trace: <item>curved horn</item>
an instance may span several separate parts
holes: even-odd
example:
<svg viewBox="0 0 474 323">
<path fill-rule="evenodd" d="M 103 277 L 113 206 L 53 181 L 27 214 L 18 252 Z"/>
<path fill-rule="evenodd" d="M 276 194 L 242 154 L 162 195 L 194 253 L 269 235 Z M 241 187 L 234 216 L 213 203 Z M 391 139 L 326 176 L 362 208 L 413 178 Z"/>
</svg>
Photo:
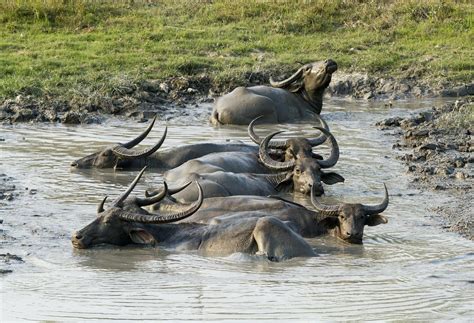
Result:
<svg viewBox="0 0 474 323">
<path fill-rule="evenodd" d="M 121 206 L 123 202 L 129 195 L 133 190 L 139 181 L 141 177 L 145 171 L 147 167 L 146 165 L 135 178 L 124 193 L 113 202 L 113 205 L 116 206 Z"/>
<path fill-rule="evenodd" d="M 364 211 L 366 215 L 370 215 L 377 214 L 382 212 L 388 207 L 389 201 L 389 197 L 387 188 L 385 183 L 384 182 L 384 186 L 385 194 L 384 199 L 380 204 L 376 205 L 362 205 Z"/>
<path fill-rule="evenodd" d="M 129 159 L 142 158 L 147 157 L 155 152 L 160 148 L 164 141 L 166 137 L 167 133 L 167 127 L 165 127 L 165 130 L 159 142 L 152 147 L 150 148 L 145 149 L 141 151 L 132 151 L 129 149 L 121 145 L 118 145 L 112 148 L 112 152 L 119 157 L 125 159 Z"/>
<path fill-rule="evenodd" d="M 341 208 L 337 205 L 327 205 L 323 204 L 317 200 L 316 195 L 314 191 L 315 186 L 313 186 L 311 190 L 311 201 L 313 205 L 316 209 L 318 211 L 322 214 L 328 216 L 337 216 L 339 212 L 339 208 Z"/>
<path fill-rule="evenodd" d="M 153 127 L 157 117 L 156 114 L 151 123 L 143 133 L 142 133 L 134 139 L 126 143 L 120 145 L 122 146 L 129 149 L 132 148 L 138 144 L 147 137 L 147 136 Z"/>
<path fill-rule="evenodd" d="M 108 197 L 109 196 L 105 196 L 101 202 L 100 202 L 98 206 L 97 211 L 98 214 L 104 212 L 104 205 Z"/>
<path fill-rule="evenodd" d="M 259 157 L 263 164 L 268 168 L 272 170 L 277 170 L 281 171 L 288 170 L 292 169 L 295 165 L 295 160 L 292 160 L 284 162 L 279 162 L 272 159 L 267 152 L 268 146 L 269 141 L 276 135 L 284 131 L 277 131 L 267 135 L 261 143 L 259 147 Z"/>
<path fill-rule="evenodd" d="M 339 158 L 339 148 L 336 140 L 332 134 L 328 131 L 325 129 L 319 127 L 315 127 L 313 128 L 317 129 L 323 133 L 330 140 L 331 152 L 330 156 L 327 159 L 323 160 L 317 160 L 317 162 L 321 167 L 322 168 L 328 168 L 334 166 L 337 162 Z"/>
<path fill-rule="evenodd" d="M 179 221 L 190 216 L 197 211 L 200 207 L 203 201 L 203 193 L 202 188 L 197 181 L 195 182 L 198 187 L 198 199 L 186 210 L 179 212 L 167 215 L 133 214 L 128 213 L 120 214 L 120 218 L 126 221 L 135 222 L 154 224 L 160 224 L 174 222 Z"/>
<path fill-rule="evenodd" d="M 166 182 L 164 182 L 163 185 L 163 190 L 159 190 L 161 191 L 157 194 L 151 197 L 140 198 L 136 198 L 136 204 L 141 207 L 149 205 L 154 204 L 162 200 L 168 193 L 168 186 Z"/>
<path fill-rule="evenodd" d="M 248 134 L 251 140 L 258 145 L 260 145 L 262 140 L 255 132 L 254 129 L 255 122 L 264 117 L 265 116 L 261 115 L 250 122 L 248 128 Z M 268 147 L 271 149 L 285 149 L 287 145 L 287 141 L 285 140 L 274 140 L 269 143 Z"/>
<path fill-rule="evenodd" d="M 172 188 L 168 188 L 168 194 L 171 195 L 175 194 L 183 190 L 191 184 L 192 183 L 191 181 L 179 187 Z M 159 190 L 150 191 L 146 190 L 145 192 L 145 196 L 147 197 L 151 197 L 155 195 L 160 193 L 163 190 L 157 189 Z"/>
<path fill-rule="evenodd" d="M 275 81 L 271 76 L 270 78 L 270 82 L 271 86 L 279 88 L 286 87 L 288 86 L 297 80 L 301 78 L 303 74 L 303 69 L 307 66 L 305 65 L 297 70 L 295 73 L 288 78 L 284 80 L 280 81 Z"/>
<path fill-rule="evenodd" d="M 320 145 L 326 141 L 327 137 L 324 133 L 322 133 L 317 137 L 308 139 L 308 140 L 312 147 Z M 317 117 L 320 123 L 321 127 L 329 132 L 330 131 L 328 126 L 326 122 L 319 116 Z"/>
</svg>

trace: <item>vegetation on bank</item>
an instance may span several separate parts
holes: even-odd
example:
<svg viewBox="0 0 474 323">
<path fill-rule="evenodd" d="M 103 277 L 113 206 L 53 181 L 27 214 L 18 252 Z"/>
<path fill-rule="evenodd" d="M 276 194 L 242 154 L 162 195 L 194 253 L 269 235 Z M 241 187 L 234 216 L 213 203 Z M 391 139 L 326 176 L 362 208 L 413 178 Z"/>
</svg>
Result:
<svg viewBox="0 0 474 323">
<path fill-rule="evenodd" d="M 376 75 L 400 77 L 415 77 L 431 81 L 468 82 L 473 81 L 474 57 L 472 48 L 474 7 L 470 1 L 440 0 L 407 0 L 363 1 L 349 0 L 283 1 L 215 0 L 203 1 L 177 0 L 119 1 L 67 0 L 2 0 L 0 4 L 0 99 L 20 94 L 69 96 L 84 93 L 116 93 L 125 85 L 149 79 L 162 79 L 174 76 L 192 76 L 207 75 L 213 83 L 244 83 L 249 71 L 289 72 L 299 64 L 332 57 L 344 72 L 366 72 Z"/>
</svg>

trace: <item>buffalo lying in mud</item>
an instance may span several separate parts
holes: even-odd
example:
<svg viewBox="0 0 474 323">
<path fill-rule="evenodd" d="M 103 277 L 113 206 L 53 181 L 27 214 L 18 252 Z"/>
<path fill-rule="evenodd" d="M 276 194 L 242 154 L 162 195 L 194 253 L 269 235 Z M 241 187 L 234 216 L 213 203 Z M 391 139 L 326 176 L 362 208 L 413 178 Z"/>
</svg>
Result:
<svg viewBox="0 0 474 323">
<path fill-rule="evenodd" d="M 252 254 L 263 255 L 272 260 L 282 260 L 295 257 L 307 257 L 316 256 L 315 252 L 302 237 L 292 231 L 290 227 L 280 220 L 271 216 L 256 218 L 245 218 L 216 225 L 210 225 L 194 223 L 170 223 L 184 219 L 197 211 L 203 200 L 202 191 L 198 183 L 199 198 L 184 211 L 175 212 L 167 215 L 152 214 L 142 209 L 143 206 L 158 202 L 167 195 L 167 187 L 155 196 L 146 198 L 128 197 L 138 182 L 145 169 L 143 169 L 127 189 L 113 204 L 109 209 L 104 210 L 104 199 L 98 209 L 98 216 L 91 224 L 72 234 L 72 243 L 75 248 L 82 249 L 102 244 L 109 244 L 122 246 L 132 244 L 156 245 L 163 248 L 181 250 L 196 250 L 204 254 L 223 256 L 238 252 Z"/>
<path fill-rule="evenodd" d="M 128 169 L 139 169 L 145 166 L 164 170 L 174 168 L 191 159 L 200 157 L 210 153 L 219 152 L 241 151 L 242 152 L 257 152 L 257 147 L 238 142 L 212 143 L 201 143 L 176 147 L 161 152 L 157 151 L 161 146 L 166 138 L 167 130 L 166 127 L 161 139 L 153 147 L 139 151 L 131 150 L 137 145 L 146 138 L 153 127 L 156 117 L 145 131 L 134 139 L 124 144 L 117 144 L 85 157 L 77 160 L 71 163 L 72 169 L 101 168 Z"/>
<path fill-rule="evenodd" d="M 284 222 L 300 235 L 305 238 L 311 238 L 325 234 L 329 234 L 348 243 L 361 244 L 365 226 L 374 226 L 387 223 L 387 218 L 379 214 L 387 208 L 389 202 L 388 191 L 384 184 L 385 192 L 384 199 L 380 204 L 372 206 L 353 203 L 345 203 L 335 206 L 327 206 L 320 203 L 314 193 L 311 194 L 311 200 L 317 211 L 312 211 L 301 205 L 275 197 L 241 196 L 206 198 L 198 212 L 180 222 L 195 222 L 207 224 L 220 224 L 224 222 L 233 221 L 243 218 L 257 218 L 271 215 Z M 170 211 L 175 208 L 174 203 L 163 203 L 150 206 L 154 210 L 166 210 Z"/>
<path fill-rule="evenodd" d="M 324 90 L 328 87 L 333 73 L 337 70 L 337 63 L 329 59 L 322 62 L 317 62 L 304 65 L 300 69 L 287 79 L 279 82 L 270 79 L 271 86 L 238 87 L 231 92 L 221 97 L 216 102 L 210 120 L 214 124 L 234 124 L 247 125 L 258 116 L 263 115 L 266 122 L 273 123 L 280 123 L 313 118 L 315 114 L 321 113 Z"/>
<path fill-rule="evenodd" d="M 325 172 L 321 169 L 333 167 L 337 162 L 339 155 L 339 149 L 335 138 L 326 130 L 322 128 L 316 128 L 326 135 L 329 140 L 331 148 L 331 155 L 326 159 L 316 159 L 312 157 L 311 145 L 309 145 L 309 157 L 304 154 L 293 155 L 292 159 L 281 162 L 271 158 L 268 152 L 268 145 L 272 138 L 280 132 L 275 132 L 267 136 L 261 143 L 259 149 L 259 157 L 262 165 L 258 164 L 257 160 L 251 155 L 234 154 L 227 155 L 213 154 L 199 160 L 191 160 L 177 168 L 163 173 L 166 181 L 176 181 L 178 185 L 193 180 L 199 181 L 207 197 L 212 197 L 238 195 L 255 195 L 262 196 L 275 194 L 280 190 L 293 190 L 305 194 L 309 194 L 312 188 L 319 196 L 325 192 L 321 182 L 331 185 L 339 182 L 343 182 L 345 178 L 334 172 Z M 196 199 L 196 190 L 189 188 L 175 195 L 178 201 L 186 202 Z M 262 168 L 263 164 L 268 170 L 264 173 L 251 173 L 250 171 Z M 268 174 L 268 171 L 278 172 L 274 174 Z"/>
</svg>

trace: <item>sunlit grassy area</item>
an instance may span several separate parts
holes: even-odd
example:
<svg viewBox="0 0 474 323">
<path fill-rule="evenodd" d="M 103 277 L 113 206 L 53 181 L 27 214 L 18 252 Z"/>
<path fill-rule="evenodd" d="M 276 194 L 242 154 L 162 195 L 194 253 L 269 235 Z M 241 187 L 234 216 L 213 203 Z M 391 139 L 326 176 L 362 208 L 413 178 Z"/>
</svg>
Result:
<svg viewBox="0 0 474 323">
<path fill-rule="evenodd" d="M 235 0 L 191 1 L 97 1 L 75 0 L 2 0 L 0 4 L 0 99 L 22 93 L 41 95 L 47 94 L 68 96 L 86 89 L 108 93 L 124 82 L 135 82 L 147 79 L 161 79 L 173 76 L 193 76 L 206 74 L 213 82 L 245 82 L 244 75 L 250 71 L 292 71 L 299 63 L 329 58 L 335 59 L 343 72 L 366 72 L 376 75 L 403 77 L 412 76 L 433 81 L 467 82 L 473 79 L 474 56 L 473 7 L 470 1 L 416 1 L 412 0 L 386 1 L 325 0 L 317 1 L 257 1 Z"/>
</svg>

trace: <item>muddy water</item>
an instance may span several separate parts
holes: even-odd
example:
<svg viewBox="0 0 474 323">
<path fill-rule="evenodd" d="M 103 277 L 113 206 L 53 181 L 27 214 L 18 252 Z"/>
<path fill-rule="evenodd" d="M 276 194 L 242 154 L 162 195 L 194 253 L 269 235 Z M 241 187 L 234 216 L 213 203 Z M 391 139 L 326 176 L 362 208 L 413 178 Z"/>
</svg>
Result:
<svg viewBox="0 0 474 323">
<path fill-rule="evenodd" d="M 23 257 L 24 263 L 1 264 L 2 268 L 14 271 L 1 277 L 1 305 L 2 321 L 31 320 L 182 320 L 187 319 L 210 320 L 240 319 L 247 320 L 265 319 L 344 320 L 466 320 L 473 319 L 474 243 L 442 230 L 429 208 L 443 203 L 443 195 L 409 189 L 402 165 L 397 161 L 391 147 L 395 139 L 375 129 L 374 122 L 390 115 L 408 114 L 411 109 L 430 106 L 432 102 L 399 103 L 396 108 L 388 110 L 380 104 L 369 107 L 365 102 L 331 101 L 326 106 L 326 118 L 341 147 L 341 158 L 335 169 L 346 177 L 346 183 L 327 187 L 327 199 L 375 203 L 383 196 L 382 183 L 386 182 L 391 195 L 390 207 L 384 213 L 389 219 L 389 224 L 367 228 L 363 246 L 347 246 L 329 237 L 314 239 L 310 242 L 322 256 L 311 259 L 298 259 L 280 263 L 272 263 L 256 257 L 237 255 L 222 258 L 204 257 L 194 253 L 179 253 L 151 248 L 101 248 L 89 250 L 74 250 L 70 243 L 71 232 L 82 227 L 94 218 L 97 204 L 106 193 L 112 197 L 120 193 L 137 172 L 103 171 L 71 172 L 68 165 L 73 160 L 108 144 L 132 138 L 143 129 L 144 124 L 113 119 L 102 125 L 75 126 L 22 124 L 13 126 L 2 126 L 0 172 L 15 177 L 20 196 L 11 202 L 0 201 L 1 237 L 1 253 L 10 253 Z M 193 117 L 169 120 L 166 146 L 227 138 L 238 138 L 248 141 L 244 127 L 211 128 L 205 121 L 208 108 L 204 107 Z M 156 186 L 161 180 L 159 173 L 147 172 L 135 192 L 142 195 L 144 188 Z M 160 137 L 164 122 L 159 122 L 145 143 L 150 145 Z M 285 127 L 294 133 L 311 126 L 302 124 Z M 261 135 L 276 127 L 259 127 Z"/>
</svg>

